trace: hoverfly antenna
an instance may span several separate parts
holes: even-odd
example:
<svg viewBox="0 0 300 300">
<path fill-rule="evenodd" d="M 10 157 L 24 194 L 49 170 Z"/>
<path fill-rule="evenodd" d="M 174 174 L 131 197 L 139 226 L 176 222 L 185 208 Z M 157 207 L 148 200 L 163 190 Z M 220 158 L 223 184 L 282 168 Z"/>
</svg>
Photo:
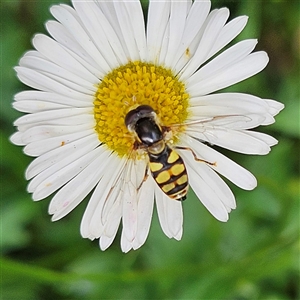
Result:
<svg viewBox="0 0 300 300">
<path fill-rule="evenodd" d="M 132 101 L 136 107 L 136 95 L 131 96 L 133 97 L 127 96 L 126 97 L 124 100 L 124 105 L 126 106 L 130 106 L 132 105 Z M 126 99 L 128 100 L 125 100 Z"/>
</svg>

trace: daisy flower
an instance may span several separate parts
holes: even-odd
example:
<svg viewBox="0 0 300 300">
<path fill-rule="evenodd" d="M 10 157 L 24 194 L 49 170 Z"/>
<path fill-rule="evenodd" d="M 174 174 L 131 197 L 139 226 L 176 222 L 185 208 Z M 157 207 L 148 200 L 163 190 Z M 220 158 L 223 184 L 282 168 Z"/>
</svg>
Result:
<svg viewBox="0 0 300 300">
<path fill-rule="evenodd" d="M 251 190 L 257 185 L 255 177 L 248 171 L 214 149 L 215 145 L 237 152 L 247 154 L 266 155 L 277 142 L 272 136 L 251 130 L 256 127 L 273 123 L 274 117 L 284 106 L 278 102 L 243 93 L 216 92 L 252 76 L 264 69 L 268 62 L 268 55 L 262 51 L 252 53 L 258 40 L 252 39 L 241 41 L 221 52 L 243 29 L 247 22 L 247 16 L 236 17 L 230 21 L 228 8 L 216 9 L 210 12 L 210 1 L 197 0 L 173 1 L 149 1 L 146 25 L 140 1 L 80 1 L 72 0 L 72 6 L 56 5 L 51 7 L 51 12 L 55 19 L 47 22 L 46 27 L 51 37 L 37 33 L 33 39 L 34 50 L 24 54 L 15 70 L 20 81 L 31 88 L 15 95 L 13 108 L 26 114 L 15 121 L 17 132 L 10 138 L 14 144 L 24 146 L 24 153 L 35 158 L 26 170 L 26 177 L 29 181 L 28 190 L 35 202 L 54 194 L 48 208 L 53 221 L 61 219 L 74 209 L 86 196 L 90 196 L 81 224 L 81 234 L 84 238 L 99 239 L 100 249 L 105 250 L 112 244 L 121 222 L 121 249 L 125 252 L 143 246 L 148 234 L 155 202 L 161 228 L 169 238 L 181 239 L 183 220 L 182 203 L 190 186 L 202 203 L 215 218 L 223 222 L 227 221 L 229 212 L 236 207 L 234 195 L 219 175 L 226 178 L 242 189 Z"/>
</svg>

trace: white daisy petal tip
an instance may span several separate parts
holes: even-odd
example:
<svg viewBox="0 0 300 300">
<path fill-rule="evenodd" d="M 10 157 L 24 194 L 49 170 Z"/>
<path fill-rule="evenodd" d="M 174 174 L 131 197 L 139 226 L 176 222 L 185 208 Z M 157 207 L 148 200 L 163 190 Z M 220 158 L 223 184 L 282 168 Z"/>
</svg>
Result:
<svg viewBox="0 0 300 300">
<path fill-rule="evenodd" d="M 132 241 L 128 241 L 124 232 L 124 230 L 122 230 L 121 239 L 120 244 L 122 252 L 127 253 L 133 248 Z"/>
<path fill-rule="evenodd" d="M 270 147 L 273 146 L 277 145 L 278 144 L 278 140 L 270 136 L 271 138 L 269 145 Z M 270 152 L 271 150 L 273 148 L 270 148 Z"/>
<path fill-rule="evenodd" d="M 269 99 L 265 99 L 265 100 L 267 103 L 269 107 L 270 113 L 273 116 L 275 116 L 281 111 L 285 108 L 284 104 L 279 102 L 275 100 Z"/>
<path fill-rule="evenodd" d="M 90 233 L 83 233 L 81 230 L 80 233 L 82 237 L 82 238 L 86 238 L 92 241 L 98 238 L 99 237 L 97 237 Z M 100 242 L 100 239 L 99 240 Z"/>
<path fill-rule="evenodd" d="M 245 190 L 250 190 L 248 191 L 254 190 L 257 186 L 257 180 L 251 173 L 252 177 L 243 188 Z"/>
<path fill-rule="evenodd" d="M 44 40 L 42 39 L 47 37 L 44 35 L 44 34 L 38 33 L 34 35 L 32 39 L 32 44 L 36 49 L 38 42 Z"/>
<path fill-rule="evenodd" d="M 51 220 L 53 222 L 55 222 L 61 219 L 63 217 L 61 217 L 56 213 L 52 215 Z"/>
<path fill-rule="evenodd" d="M 226 223 L 224 222 L 227 222 L 229 219 L 229 212 L 228 214 L 221 217 L 218 217 L 214 216 L 218 221 Z"/>
<path fill-rule="evenodd" d="M 83 238 L 87 238 L 91 240 L 93 240 L 97 237 L 92 234 L 91 233 L 89 229 L 89 224 L 88 224 L 84 222 L 83 223 L 83 218 L 80 225 L 80 233 Z"/>
<path fill-rule="evenodd" d="M 180 241 L 181 240 L 183 235 L 183 232 L 182 227 L 181 229 L 174 237 L 175 240 Z"/>
<path fill-rule="evenodd" d="M 245 15 L 243 15 L 236 18 L 239 19 L 245 24 L 244 26 L 246 26 L 247 23 L 249 19 L 249 16 Z"/>
<path fill-rule="evenodd" d="M 99 246 L 102 251 L 104 251 L 112 244 L 114 237 L 112 238 L 113 237 L 108 237 L 104 235 L 105 236 L 101 236 L 99 240 Z"/>
<path fill-rule="evenodd" d="M 133 242 L 133 244 L 132 249 L 135 250 L 139 249 L 142 245 L 143 246 L 146 240 L 146 239 L 142 241 L 141 241 L 137 239 L 136 238 Z"/>
<path fill-rule="evenodd" d="M 255 52 L 255 53 L 257 57 L 256 60 L 257 58 L 257 62 L 260 66 L 261 64 L 261 70 L 263 70 L 267 65 L 269 61 L 269 57 L 267 53 L 268 52 L 262 51 L 259 51 Z"/>
<path fill-rule="evenodd" d="M 19 146 L 23 146 L 26 145 L 23 141 L 22 137 L 22 133 L 21 132 L 17 132 L 13 134 L 9 137 L 10 142 L 14 144 Z"/>
<path fill-rule="evenodd" d="M 213 93 L 257 74 L 266 67 L 269 57 L 265 51 L 253 52 L 258 39 L 244 40 L 220 52 L 226 46 L 241 32 L 248 22 L 248 16 L 237 17 L 228 22 L 230 13 L 228 8 L 217 9 L 209 13 L 210 1 L 190 1 L 178 3 L 165 1 L 150 1 L 146 27 L 139 1 L 118 1 L 111 3 L 72 0 L 73 7 L 66 5 L 53 5 L 50 10 L 55 19 L 45 24 L 50 35 L 36 34 L 31 41 L 36 50 L 26 52 L 14 69 L 20 81 L 34 89 L 15 94 L 13 108 L 27 114 L 14 121 L 18 131 L 10 137 L 10 142 L 23 147 L 24 154 L 36 157 L 25 172 L 26 179 L 31 180 L 27 189 L 35 202 L 54 194 L 48 209 L 52 221 L 60 220 L 74 209 L 87 195 L 91 193 L 80 227 L 82 238 L 99 239 L 99 248 L 104 251 L 112 245 L 121 223 L 122 229 L 120 244 L 123 253 L 140 248 L 148 238 L 155 200 L 160 227 L 167 237 L 181 240 L 183 233 L 183 219 L 182 202 L 190 185 L 201 202 L 214 218 L 222 222 L 228 222 L 230 211 L 236 208 L 234 195 L 218 173 L 245 190 L 253 190 L 257 185 L 256 178 L 248 171 L 207 145 L 216 145 L 235 152 L 254 155 L 266 155 L 277 142 L 276 138 L 251 130 L 256 127 L 275 123 L 275 117 L 285 106 L 277 101 L 240 93 Z"/>
</svg>

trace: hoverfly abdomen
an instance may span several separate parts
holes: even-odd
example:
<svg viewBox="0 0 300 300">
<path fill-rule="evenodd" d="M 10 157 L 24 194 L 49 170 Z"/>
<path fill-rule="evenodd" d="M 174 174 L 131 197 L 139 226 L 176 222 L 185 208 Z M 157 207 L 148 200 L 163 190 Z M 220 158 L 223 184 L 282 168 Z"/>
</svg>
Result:
<svg viewBox="0 0 300 300">
<path fill-rule="evenodd" d="M 168 196 L 173 199 L 179 200 L 181 201 L 186 199 L 186 195 L 189 187 L 187 173 L 183 160 L 178 154 L 167 145 L 164 139 L 164 132 L 157 122 L 156 119 L 156 115 L 152 107 L 146 105 L 142 105 L 130 111 L 129 111 L 125 118 L 125 124 L 130 132 L 134 132 L 136 136 L 136 140 L 138 147 L 146 149 L 149 159 L 149 166 L 152 176 L 162 191 Z"/>
<path fill-rule="evenodd" d="M 150 162 L 149 165 L 152 175 L 156 182 L 165 194 L 169 196 L 170 198 L 182 201 L 186 199 L 186 195 L 188 190 L 188 179 L 186 169 L 184 163 L 182 159 L 176 152 L 166 145 L 162 153 L 158 155 L 153 154 L 149 151 L 148 153 Z"/>
</svg>

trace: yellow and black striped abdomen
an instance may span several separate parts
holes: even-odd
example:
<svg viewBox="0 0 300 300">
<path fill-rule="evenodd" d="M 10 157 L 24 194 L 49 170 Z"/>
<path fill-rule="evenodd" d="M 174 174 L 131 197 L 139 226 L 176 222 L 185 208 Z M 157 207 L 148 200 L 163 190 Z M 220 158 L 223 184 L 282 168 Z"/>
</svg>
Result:
<svg viewBox="0 0 300 300">
<path fill-rule="evenodd" d="M 148 153 L 150 161 L 150 169 L 153 177 L 163 192 L 171 198 L 182 201 L 186 199 L 186 195 L 188 190 L 188 178 L 185 166 L 183 161 L 181 157 L 173 150 L 166 145 L 164 149 L 161 153 L 157 155 L 150 153 Z"/>
</svg>

